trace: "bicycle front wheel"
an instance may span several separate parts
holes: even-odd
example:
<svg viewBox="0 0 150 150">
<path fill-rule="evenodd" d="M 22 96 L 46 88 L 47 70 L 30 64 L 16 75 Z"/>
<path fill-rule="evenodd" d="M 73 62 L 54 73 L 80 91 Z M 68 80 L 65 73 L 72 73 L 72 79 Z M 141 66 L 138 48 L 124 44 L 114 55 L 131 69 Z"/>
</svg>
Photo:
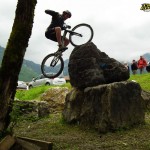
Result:
<svg viewBox="0 0 150 150">
<path fill-rule="evenodd" d="M 90 42 L 93 38 L 94 32 L 91 26 L 87 24 L 83 23 L 81 24 L 79 24 L 72 29 L 72 31 L 74 32 L 70 33 L 69 38 L 70 42 L 73 46 L 77 46 Z"/>
<path fill-rule="evenodd" d="M 42 62 L 41 66 L 41 70 L 43 75 L 48 78 L 53 78 L 57 77 L 62 73 L 64 66 L 64 62 L 61 56 L 57 56 L 54 52 L 53 54 L 50 54 L 45 57 Z"/>
</svg>

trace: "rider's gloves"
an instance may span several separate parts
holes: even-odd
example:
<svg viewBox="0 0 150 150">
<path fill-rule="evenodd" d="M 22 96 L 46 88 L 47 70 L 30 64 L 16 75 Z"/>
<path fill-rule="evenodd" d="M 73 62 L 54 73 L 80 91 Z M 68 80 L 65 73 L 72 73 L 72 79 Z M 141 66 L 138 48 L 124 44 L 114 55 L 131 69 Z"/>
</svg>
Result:
<svg viewBox="0 0 150 150">
<path fill-rule="evenodd" d="M 69 25 L 64 24 L 62 28 L 62 30 L 64 30 L 68 28 L 69 29 L 71 29 L 71 26 Z"/>
</svg>

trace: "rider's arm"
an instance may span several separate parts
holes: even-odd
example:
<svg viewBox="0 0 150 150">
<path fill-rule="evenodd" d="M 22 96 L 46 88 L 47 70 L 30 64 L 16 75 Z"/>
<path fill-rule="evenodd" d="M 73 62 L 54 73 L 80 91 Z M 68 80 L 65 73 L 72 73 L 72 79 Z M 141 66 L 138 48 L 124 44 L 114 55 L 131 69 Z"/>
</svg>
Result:
<svg viewBox="0 0 150 150">
<path fill-rule="evenodd" d="M 50 15 L 53 16 L 58 15 L 58 12 L 56 12 L 52 10 L 45 10 L 45 13 Z"/>
</svg>

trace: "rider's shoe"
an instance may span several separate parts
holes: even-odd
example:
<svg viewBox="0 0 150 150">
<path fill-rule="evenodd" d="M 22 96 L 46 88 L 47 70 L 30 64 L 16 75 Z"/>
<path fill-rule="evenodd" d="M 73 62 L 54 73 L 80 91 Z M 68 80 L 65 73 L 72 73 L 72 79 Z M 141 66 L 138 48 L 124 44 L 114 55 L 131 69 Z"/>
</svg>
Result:
<svg viewBox="0 0 150 150">
<path fill-rule="evenodd" d="M 64 47 L 61 45 L 60 44 L 58 51 L 61 51 L 62 52 L 68 49 L 68 47 Z"/>
</svg>

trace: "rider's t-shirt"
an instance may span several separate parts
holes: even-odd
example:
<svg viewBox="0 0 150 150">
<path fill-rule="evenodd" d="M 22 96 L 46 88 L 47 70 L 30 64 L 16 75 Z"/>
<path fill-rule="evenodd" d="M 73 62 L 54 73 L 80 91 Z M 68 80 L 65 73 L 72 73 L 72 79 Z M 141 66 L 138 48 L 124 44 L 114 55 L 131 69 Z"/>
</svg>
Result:
<svg viewBox="0 0 150 150">
<path fill-rule="evenodd" d="M 51 15 L 52 16 L 52 20 L 49 26 L 48 25 L 48 29 L 51 29 L 55 27 L 59 27 L 63 30 L 64 21 L 62 15 L 61 15 L 57 12 L 50 10 L 45 10 L 45 13 Z"/>
</svg>

